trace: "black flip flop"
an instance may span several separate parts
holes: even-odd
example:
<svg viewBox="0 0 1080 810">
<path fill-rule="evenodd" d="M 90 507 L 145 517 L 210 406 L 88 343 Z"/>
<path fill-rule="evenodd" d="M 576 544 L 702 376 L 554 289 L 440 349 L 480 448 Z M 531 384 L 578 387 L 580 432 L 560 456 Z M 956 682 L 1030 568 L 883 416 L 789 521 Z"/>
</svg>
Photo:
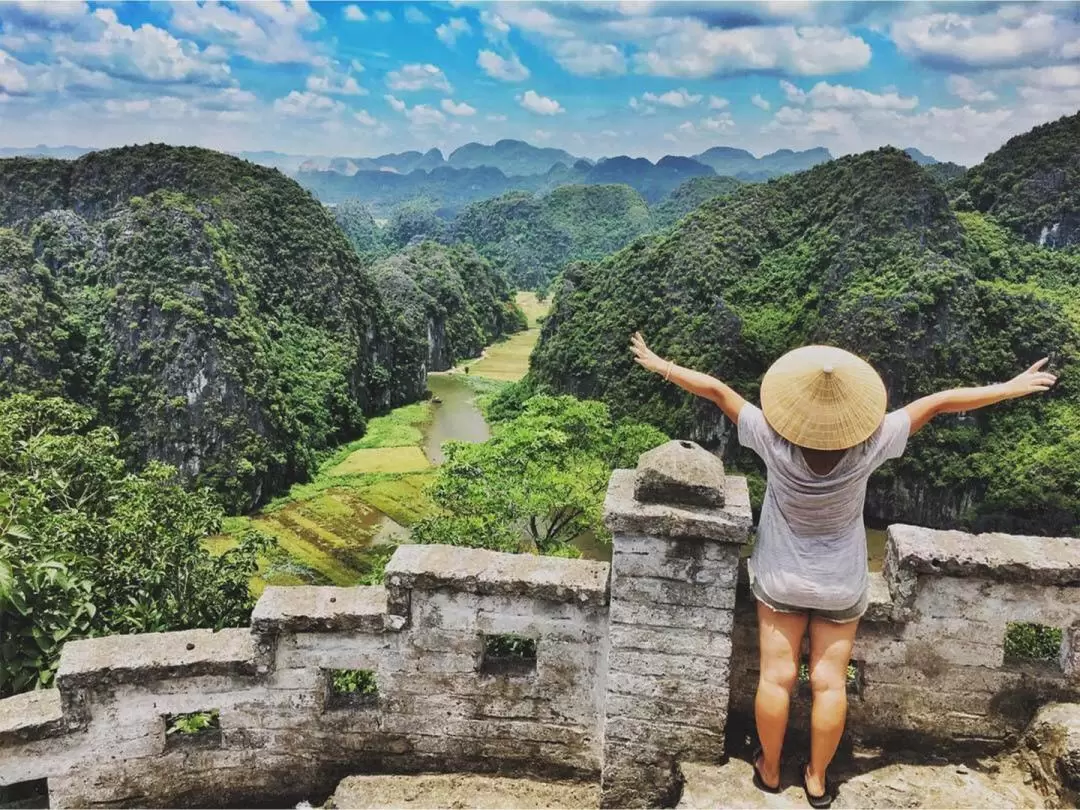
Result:
<svg viewBox="0 0 1080 810">
<path fill-rule="evenodd" d="M 763 757 L 763 749 L 759 746 L 755 751 L 752 756 L 751 764 L 754 772 L 753 779 L 753 783 L 755 787 L 764 792 L 772 794 L 779 794 L 781 790 L 780 782 L 774 787 L 767 785 L 762 778 L 757 766 L 758 757 Z"/>
<path fill-rule="evenodd" d="M 806 775 L 808 768 L 808 763 L 803 762 L 801 771 L 803 791 L 810 806 L 819 810 L 830 807 L 835 798 L 827 776 L 825 782 L 825 793 L 817 796 L 811 794 L 807 786 Z"/>
</svg>

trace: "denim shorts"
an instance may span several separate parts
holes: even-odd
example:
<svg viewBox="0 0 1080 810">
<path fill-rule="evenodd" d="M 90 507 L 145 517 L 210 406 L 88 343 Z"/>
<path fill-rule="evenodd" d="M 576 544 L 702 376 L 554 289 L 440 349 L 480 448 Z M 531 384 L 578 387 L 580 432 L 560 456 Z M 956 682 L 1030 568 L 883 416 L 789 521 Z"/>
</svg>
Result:
<svg viewBox="0 0 1080 810">
<path fill-rule="evenodd" d="M 849 608 L 837 610 L 809 609 L 778 602 L 768 597 L 761 588 L 751 572 L 750 575 L 751 591 L 756 599 L 774 611 L 782 613 L 806 613 L 836 623 L 847 623 L 860 619 L 867 609 L 869 602 L 869 586 L 865 589 L 856 604 Z"/>
</svg>

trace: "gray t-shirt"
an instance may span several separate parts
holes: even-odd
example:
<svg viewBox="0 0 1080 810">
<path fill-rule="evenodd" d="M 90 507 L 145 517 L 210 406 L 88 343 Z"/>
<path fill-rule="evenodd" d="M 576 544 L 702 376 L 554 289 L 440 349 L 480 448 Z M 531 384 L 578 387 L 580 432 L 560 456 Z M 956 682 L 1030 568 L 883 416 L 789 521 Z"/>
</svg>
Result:
<svg viewBox="0 0 1080 810">
<path fill-rule="evenodd" d="M 748 403 L 741 409 L 738 420 L 738 437 L 740 444 L 755 451 L 767 465 L 767 485 L 753 552 L 749 564 L 751 573 L 766 597 L 776 602 L 808 609 L 843 610 L 856 605 L 868 584 L 867 546 L 863 516 L 867 479 L 883 462 L 902 455 L 910 433 L 911 419 L 903 408 L 889 413 L 875 433 L 865 442 L 848 450 L 830 472 L 822 476 L 812 471 L 799 448 L 772 430 L 760 409 Z"/>
</svg>

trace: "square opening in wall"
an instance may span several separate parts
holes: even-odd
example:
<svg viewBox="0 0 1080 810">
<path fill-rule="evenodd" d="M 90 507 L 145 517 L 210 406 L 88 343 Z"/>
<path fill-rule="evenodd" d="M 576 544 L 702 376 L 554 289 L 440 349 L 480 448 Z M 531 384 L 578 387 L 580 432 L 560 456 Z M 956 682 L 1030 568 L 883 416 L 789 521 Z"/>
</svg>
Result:
<svg viewBox="0 0 1080 810">
<path fill-rule="evenodd" d="M 213 748 L 220 747 L 221 738 L 220 714 L 218 709 L 209 709 L 190 713 L 167 715 L 164 718 L 166 734 L 166 751 L 181 747 Z"/>
<path fill-rule="evenodd" d="M 1020 622 L 1007 623 L 1004 641 L 1004 660 L 1006 665 L 1034 665 L 1042 667 L 1059 667 L 1063 637 L 1062 629 L 1034 623 Z"/>
<path fill-rule="evenodd" d="M 48 788 L 46 778 L 15 783 L 7 786 L 0 786 L 0 808 L 7 810 L 31 810 L 31 808 L 49 808 L 49 802 Z"/>
<path fill-rule="evenodd" d="M 378 701 L 379 693 L 374 671 L 369 669 L 325 669 L 326 691 L 324 708 L 328 710 L 374 706 Z"/>
<path fill-rule="evenodd" d="M 512 634 L 484 636 L 484 644 L 480 670 L 481 674 L 500 675 L 527 676 L 535 673 L 537 661 L 537 643 L 535 639 Z"/>
</svg>

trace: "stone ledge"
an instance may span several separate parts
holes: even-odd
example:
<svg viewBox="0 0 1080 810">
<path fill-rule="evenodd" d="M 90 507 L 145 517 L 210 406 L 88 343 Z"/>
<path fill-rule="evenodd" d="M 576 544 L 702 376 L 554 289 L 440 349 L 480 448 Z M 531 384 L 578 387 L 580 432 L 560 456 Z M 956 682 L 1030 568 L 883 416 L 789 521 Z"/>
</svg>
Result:
<svg viewBox="0 0 1080 810">
<path fill-rule="evenodd" d="M 59 689 L 47 689 L 24 693 L 0 700 L 0 746 L 43 739 L 63 735 L 67 730 L 63 715 Z"/>
<path fill-rule="evenodd" d="M 490 551 L 445 545 L 417 545 L 400 545 L 387 565 L 385 581 L 391 590 L 423 589 L 428 590 L 442 588 L 485 595 L 501 595 L 598 606 L 607 605 L 609 564 L 602 562 Z"/>
<path fill-rule="evenodd" d="M 957 531 L 937 530 L 902 524 L 888 526 L 889 555 L 899 572 L 927 575 L 980 578 L 1004 582 L 1060 586 L 1080 586 L 1080 538 L 1023 536 L 998 533 L 973 534 Z"/>
<path fill-rule="evenodd" d="M 73 689 L 123 683 L 138 683 L 171 678 L 210 675 L 255 675 L 255 644 L 249 629 L 245 627 L 216 631 L 202 629 L 164 633 L 108 636 L 71 642 L 64 645 L 56 678 L 57 686 L 61 692 Z"/>
<path fill-rule="evenodd" d="M 635 470 L 614 470 L 610 481 L 604 505 L 604 523 L 614 533 L 682 538 L 706 539 L 720 542 L 741 544 L 745 542 L 752 524 L 749 496 L 745 478 L 737 476 L 725 476 L 724 508 L 638 502 L 634 495 L 636 474 Z"/>
<path fill-rule="evenodd" d="M 397 629 L 392 620 L 400 617 L 389 617 L 387 611 L 387 592 L 383 586 L 334 587 L 330 586 L 274 586 L 265 588 L 252 613 L 252 632 L 259 635 L 286 632 L 315 632 L 358 631 L 376 634 L 388 629 Z"/>
</svg>

